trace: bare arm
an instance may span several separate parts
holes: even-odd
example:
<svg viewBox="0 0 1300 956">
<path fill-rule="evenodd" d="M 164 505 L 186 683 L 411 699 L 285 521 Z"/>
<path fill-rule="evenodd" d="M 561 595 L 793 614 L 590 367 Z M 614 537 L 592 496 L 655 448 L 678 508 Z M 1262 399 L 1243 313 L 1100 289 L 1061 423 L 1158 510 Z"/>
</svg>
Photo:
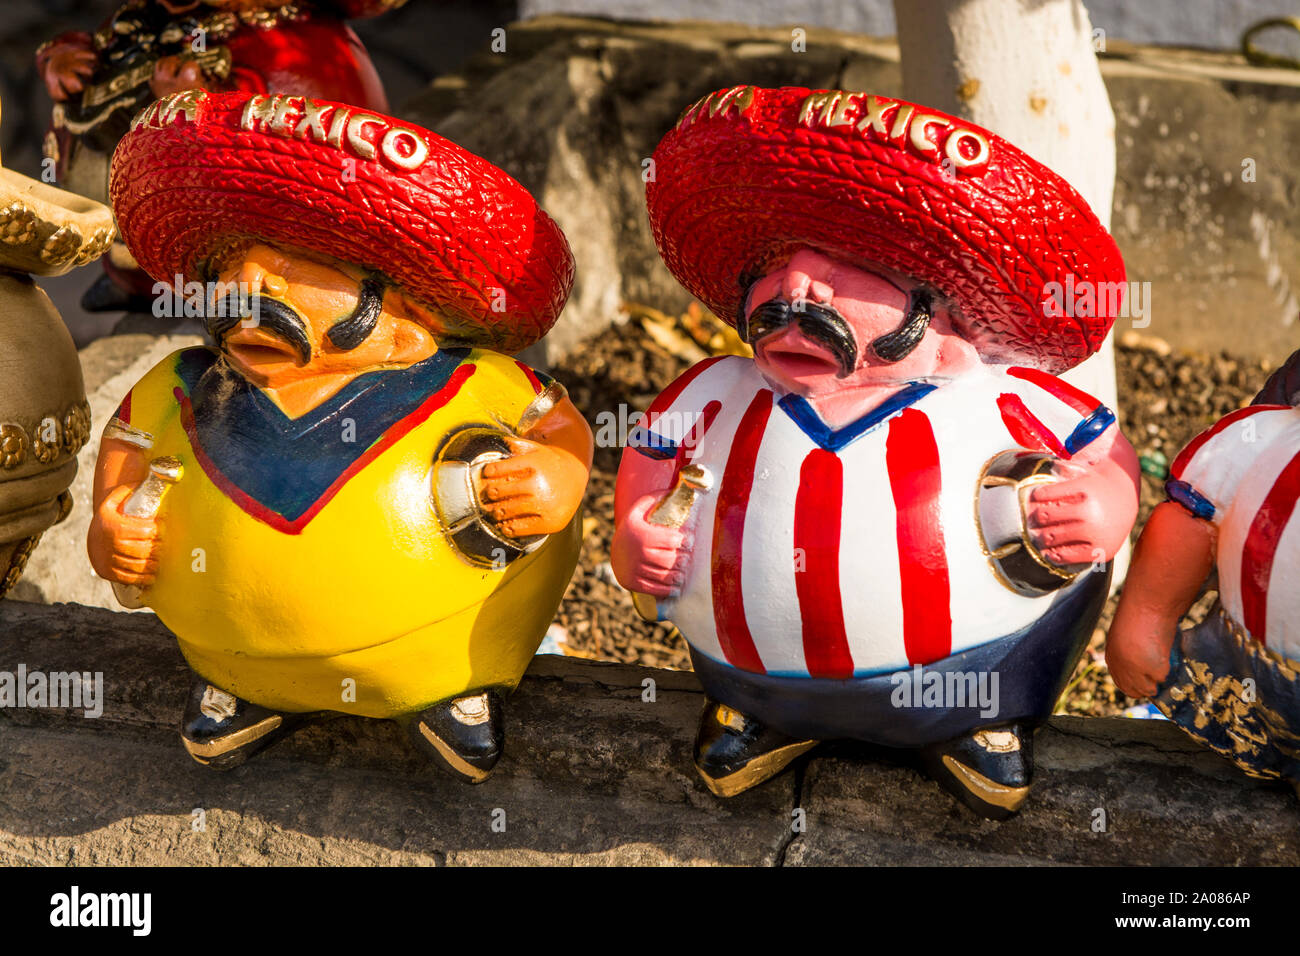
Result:
<svg viewBox="0 0 1300 956">
<path fill-rule="evenodd" d="M 1131 697 L 1153 697 L 1159 682 L 1167 676 L 1171 651 L 1180 621 L 1197 599 L 1214 565 L 1217 545 L 1216 527 L 1209 521 L 1195 517 L 1175 502 L 1164 502 L 1155 509 L 1138 542 L 1116 615 L 1108 633 L 1106 661 L 1117 686 Z"/>
<path fill-rule="evenodd" d="M 154 550 L 157 537 L 157 524 L 153 519 L 125 517 L 120 510 L 133 490 L 148 475 L 149 461 L 147 452 L 130 443 L 106 437 L 101 440 L 93 491 L 93 514 L 87 540 L 89 558 L 96 573 L 107 580 L 146 587 L 152 583 L 158 566 Z"/>
</svg>

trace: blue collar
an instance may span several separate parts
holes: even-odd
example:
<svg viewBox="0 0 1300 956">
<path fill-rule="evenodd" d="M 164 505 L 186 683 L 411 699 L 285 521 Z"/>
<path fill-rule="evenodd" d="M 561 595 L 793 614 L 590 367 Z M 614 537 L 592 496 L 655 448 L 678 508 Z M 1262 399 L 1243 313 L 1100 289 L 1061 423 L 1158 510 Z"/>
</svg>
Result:
<svg viewBox="0 0 1300 956">
<path fill-rule="evenodd" d="M 296 419 L 289 418 L 262 390 L 249 383 L 211 349 L 195 348 L 179 353 L 176 371 L 192 409 L 194 430 L 190 440 L 220 472 L 221 479 L 270 511 L 293 523 L 306 515 L 346 472 L 365 459 L 387 434 L 444 387 L 471 352 L 467 349 L 439 349 L 432 357 L 403 369 L 381 370 L 360 375 L 333 396 Z"/>
<path fill-rule="evenodd" d="M 838 452 L 854 441 L 936 389 L 935 385 L 923 382 L 913 382 L 894 394 L 864 416 L 836 431 L 824 423 L 807 400 L 794 393 L 788 393 L 777 403 L 804 433 L 823 449 Z"/>
</svg>

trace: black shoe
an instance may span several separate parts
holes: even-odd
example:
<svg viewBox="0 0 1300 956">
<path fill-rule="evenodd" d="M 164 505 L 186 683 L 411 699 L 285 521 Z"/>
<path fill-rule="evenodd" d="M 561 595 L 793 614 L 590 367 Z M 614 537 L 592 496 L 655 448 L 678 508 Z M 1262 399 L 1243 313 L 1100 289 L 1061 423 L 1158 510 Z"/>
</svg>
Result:
<svg viewBox="0 0 1300 956">
<path fill-rule="evenodd" d="M 695 744 L 695 763 L 697 770 L 710 790 L 719 797 L 735 796 L 777 775 L 796 758 L 816 745 L 818 741 L 792 738 L 767 727 L 757 720 L 716 701 L 707 700 Z"/>
<path fill-rule="evenodd" d="M 408 735 L 416 748 L 454 776 L 469 783 L 480 783 L 488 777 L 504 750 L 502 699 L 496 691 L 488 690 L 451 699 L 432 706 L 418 714 L 408 725 Z"/>
<path fill-rule="evenodd" d="M 182 741 L 194 760 L 213 769 L 228 770 L 240 765 L 255 753 L 319 717 L 319 714 L 286 714 L 272 711 L 236 697 L 201 679 L 194 686 L 184 712 L 181 728 Z"/>
<path fill-rule="evenodd" d="M 121 287 L 108 274 L 102 274 L 83 294 L 80 303 L 83 310 L 90 313 L 118 311 L 152 313 L 154 301 L 148 296 L 134 294 Z"/>
<path fill-rule="evenodd" d="M 940 785 L 978 815 L 993 820 L 1003 820 L 1015 815 L 1028 796 L 1032 779 L 1032 730 L 1019 723 L 1004 727 L 988 728 L 925 749 L 920 753 L 924 767 Z"/>
</svg>

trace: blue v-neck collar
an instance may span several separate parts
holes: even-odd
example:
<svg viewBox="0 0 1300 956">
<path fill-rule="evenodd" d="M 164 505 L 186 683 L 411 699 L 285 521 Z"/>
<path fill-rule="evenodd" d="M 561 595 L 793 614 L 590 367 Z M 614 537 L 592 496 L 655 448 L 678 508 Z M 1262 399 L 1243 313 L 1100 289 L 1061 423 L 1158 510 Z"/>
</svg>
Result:
<svg viewBox="0 0 1300 956">
<path fill-rule="evenodd" d="M 780 399 L 778 404 L 802 431 L 820 447 L 828 451 L 837 452 L 899 412 L 914 404 L 937 387 L 931 383 L 915 382 L 906 386 L 859 419 L 839 429 L 833 429 L 824 423 L 808 401 L 795 393 L 789 393 Z"/>
<path fill-rule="evenodd" d="M 192 445 L 213 465 L 220 478 L 212 478 L 225 490 L 228 485 L 263 509 L 291 524 L 305 519 L 344 475 L 357 466 L 394 429 L 445 387 L 468 360 L 469 349 L 440 349 L 432 357 L 403 369 L 381 370 L 361 375 L 316 408 L 295 419 L 289 418 L 264 392 L 247 381 L 210 349 L 196 348 L 180 353 L 176 370 L 181 386 L 176 395 L 190 410 L 188 430 Z"/>
</svg>

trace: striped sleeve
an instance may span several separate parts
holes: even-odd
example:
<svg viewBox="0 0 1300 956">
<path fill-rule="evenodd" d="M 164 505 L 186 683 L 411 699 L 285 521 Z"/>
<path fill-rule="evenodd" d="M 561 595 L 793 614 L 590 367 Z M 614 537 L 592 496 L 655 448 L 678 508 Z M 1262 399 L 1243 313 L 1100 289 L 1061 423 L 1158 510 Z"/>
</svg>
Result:
<svg viewBox="0 0 1300 956">
<path fill-rule="evenodd" d="M 527 379 L 532 387 L 535 395 L 540 395 L 555 381 L 553 377 L 542 371 L 535 369 L 516 359 L 514 361 L 519 370 Z"/>
<path fill-rule="evenodd" d="M 1006 370 L 1006 385 L 997 402 L 1003 423 L 1012 439 L 1026 449 L 1045 452 L 1063 459 L 1071 458 L 1104 434 L 1117 421 L 1114 412 L 1094 397 L 1056 376 L 1034 369 L 1013 367 Z"/>
<path fill-rule="evenodd" d="M 178 405 L 175 393 L 180 382 L 176 369 L 188 353 L 207 351 L 201 348 L 178 351 L 168 355 L 135 384 L 124 397 L 103 431 L 103 437 L 112 440 L 123 441 L 141 448 L 151 448 L 156 438 L 178 413 Z"/>
<path fill-rule="evenodd" d="M 1258 455 L 1268 444 L 1277 431 L 1294 419 L 1289 406 L 1259 405 L 1235 410 L 1192 440 L 1175 458 L 1165 487 L 1168 498 L 1178 503 L 1194 516 L 1208 520 L 1217 520 L 1231 501 L 1241 481 Z"/>
<path fill-rule="evenodd" d="M 641 420 L 628 436 L 627 447 L 655 460 L 675 459 L 683 449 L 698 440 L 703 417 L 707 417 L 710 405 L 716 406 L 743 363 L 750 360 L 734 356 L 718 356 L 701 361 L 682 374 L 655 399 Z"/>
</svg>

